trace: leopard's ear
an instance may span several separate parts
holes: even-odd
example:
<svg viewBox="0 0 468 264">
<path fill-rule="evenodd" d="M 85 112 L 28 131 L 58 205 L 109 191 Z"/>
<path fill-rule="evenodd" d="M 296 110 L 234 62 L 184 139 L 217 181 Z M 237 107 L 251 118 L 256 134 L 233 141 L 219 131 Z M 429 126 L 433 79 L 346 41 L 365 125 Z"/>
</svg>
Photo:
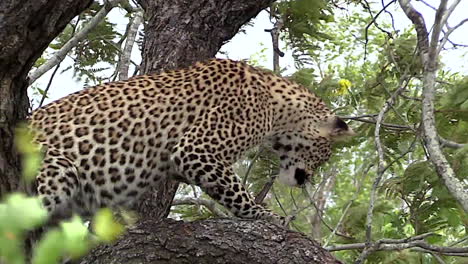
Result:
<svg viewBox="0 0 468 264">
<path fill-rule="evenodd" d="M 343 141 L 347 140 L 352 137 L 357 135 L 353 130 L 353 129 L 348 126 L 341 118 L 337 117 L 336 116 L 334 122 L 333 120 L 330 136 L 332 140 L 336 142 L 339 141 Z"/>
</svg>

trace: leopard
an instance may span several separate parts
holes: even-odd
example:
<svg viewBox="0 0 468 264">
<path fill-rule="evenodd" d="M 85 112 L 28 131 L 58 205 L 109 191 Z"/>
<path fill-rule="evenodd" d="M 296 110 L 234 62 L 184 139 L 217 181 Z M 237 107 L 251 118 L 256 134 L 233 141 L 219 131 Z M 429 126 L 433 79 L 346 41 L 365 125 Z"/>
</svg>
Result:
<svg viewBox="0 0 468 264">
<path fill-rule="evenodd" d="M 300 187 L 310 180 L 319 166 L 329 160 L 333 142 L 341 138 L 354 135 L 354 131 L 340 118 L 333 113 L 320 97 L 304 86 L 266 70 L 251 66 L 243 61 L 213 58 L 190 66 L 158 73 L 135 76 L 127 80 L 106 83 L 83 89 L 48 104 L 33 111 L 29 119 L 29 126 L 36 132 L 36 140 L 43 152 L 43 163 L 36 178 L 36 190 L 45 208 L 52 215 L 65 215 L 71 212 L 86 215 L 92 214 L 102 207 L 119 208 L 132 208 L 146 192 L 169 177 L 180 181 L 198 186 L 209 196 L 223 206 L 236 217 L 248 219 L 262 219 L 284 226 L 288 219 L 257 203 L 235 173 L 232 165 L 250 149 L 263 144 L 271 147 L 272 151 L 278 155 L 280 160 L 279 181 L 293 187 Z"/>
</svg>

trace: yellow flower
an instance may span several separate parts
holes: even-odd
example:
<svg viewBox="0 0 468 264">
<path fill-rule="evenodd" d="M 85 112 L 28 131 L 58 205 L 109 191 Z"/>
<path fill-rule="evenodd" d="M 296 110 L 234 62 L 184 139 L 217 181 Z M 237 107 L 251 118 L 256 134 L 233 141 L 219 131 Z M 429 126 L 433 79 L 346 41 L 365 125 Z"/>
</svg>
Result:
<svg viewBox="0 0 468 264">
<path fill-rule="evenodd" d="M 339 87 L 337 91 L 336 92 L 337 95 L 345 95 L 349 93 L 349 89 L 350 89 L 352 85 L 350 81 L 346 79 L 342 79 L 338 81 Z"/>
</svg>

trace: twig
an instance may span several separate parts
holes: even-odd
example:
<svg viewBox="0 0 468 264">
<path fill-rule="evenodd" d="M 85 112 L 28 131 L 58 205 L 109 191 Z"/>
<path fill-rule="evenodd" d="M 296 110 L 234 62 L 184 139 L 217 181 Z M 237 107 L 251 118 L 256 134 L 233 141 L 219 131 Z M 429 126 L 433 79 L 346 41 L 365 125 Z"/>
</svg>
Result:
<svg viewBox="0 0 468 264">
<path fill-rule="evenodd" d="M 272 175 L 271 174 L 270 179 L 263 187 L 261 191 L 257 194 L 255 198 L 255 203 L 257 204 L 262 204 L 266 196 L 272 187 L 276 178 L 276 175 Z"/>
<path fill-rule="evenodd" d="M 308 189 L 304 189 L 305 192 L 310 200 L 311 206 L 312 204 L 316 211 L 316 214 L 320 220 L 321 223 L 334 234 L 349 239 L 354 239 L 354 238 L 348 235 L 342 233 L 337 230 L 337 228 L 332 228 L 323 217 L 323 206 L 319 206 L 315 203 L 317 191 L 313 194 L 311 194 L 306 190 Z M 332 177 L 336 177 L 336 170 L 335 170 L 332 175 L 328 178 Z M 320 185 L 317 189 L 321 188 L 319 189 L 325 188 L 325 184 L 324 185 Z M 306 208 L 302 208 L 296 212 L 296 214 L 300 211 Z M 327 185 L 327 189 L 329 189 L 330 184 L 326 184 Z M 314 238 L 319 240 L 319 237 Z"/>
<path fill-rule="evenodd" d="M 448 140 L 443 138 L 439 136 L 438 139 L 439 137 L 440 146 L 442 147 L 457 148 L 455 149 L 462 148 L 468 146 L 468 144 L 463 144 Z"/>
<path fill-rule="evenodd" d="M 442 39 L 441 43 L 438 49 L 437 50 L 437 54 L 440 54 L 441 51 L 445 45 L 448 40 L 450 43 L 449 37 L 451 33 L 458 28 L 467 22 L 468 22 L 468 18 L 465 19 L 461 21 L 455 26 L 454 27 L 450 27 L 446 33 L 445 33 L 443 38 Z M 454 46 L 459 44 L 457 44 L 451 42 Z M 461 46 L 463 46 L 462 44 Z"/>
<path fill-rule="evenodd" d="M 250 161 L 249 165 L 245 174 L 242 180 L 242 184 L 245 185 L 252 169 L 260 155 L 261 151 L 260 147 L 256 152 L 254 156 Z"/>
<path fill-rule="evenodd" d="M 434 253 L 430 253 L 433 258 L 440 264 L 446 264 L 446 263 L 438 254 Z"/>
<path fill-rule="evenodd" d="M 415 147 L 418 140 L 418 135 L 416 135 L 413 141 L 410 146 L 406 151 L 402 153 L 396 158 L 389 163 L 383 170 L 384 173 L 388 168 L 389 168 L 395 163 L 399 160 L 405 156 L 409 153 L 413 151 Z"/>
<path fill-rule="evenodd" d="M 340 227 L 349 209 L 356 199 L 361 190 L 362 184 L 363 186 L 364 179 L 367 175 L 369 171 L 373 166 L 373 164 L 371 164 L 363 171 L 361 179 L 357 181 L 357 187 L 355 192 L 353 196 L 345 207 L 341 216 L 337 224 L 330 235 L 327 238 L 324 244 L 325 248 L 329 243 L 335 234 L 337 234 L 337 231 Z"/>
<path fill-rule="evenodd" d="M 38 107 L 39 108 L 43 105 L 44 101 L 51 86 L 53 80 L 56 73 L 60 67 L 60 62 L 55 68 L 50 78 L 45 90 L 44 91 L 42 95 L 41 100 Z"/>
<path fill-rule="evenodd" d="M 90 21 L 89 23 L 85 25 L 81 31 L 80 31 L 63 45 L 61 49 L 55 53 L 53 55 L 47 62 L 42 65 L 29 75 L 29 86 L 33 83 L 45 73 L 64 60 L 68 52 L 74 48 L 78 43 L 86 37 L 88 33 L 98 25 L 106 16 L 121 0 L 112 0 L 110 1 L 104 1 L 104 5 Z"/>
<path fill-rule="evenodd" d="M 410 130 L 414 130 L 414 127 L 403 125 L 387 123 L 383 123 L 383 121 L 380 125 L 385 128 L 392 130 L 401 131 Z M 345 116 L 341 117 L 341 116 L 339 117 L 345 120 L 353 120 L 363 122 L 365 123 L 376 124 L 376 120 L 373 120 L 359 116 Z"/>
<path fill-rule="evenodd" d="M 392 4 L 396 2 L 396 0 L 391 0 L 390 2 L 383 6 L 383 7 L 374 17 L 368 5 L 368 3 L 366 9 L 367 9 L 372 18 L 372 20 L 366 25 L 365 30 L 365 34 L 364 53 L 364 61 L 366 60 L 367 56 L 367 47 L 369 39 L 368 38 L 368 32 L 371 25 L 374 25 L 383 32 L 387 34 L 391 39 L 392 35 L 390 32 L 389 32 L 379 27 L 376 20 L 379 16 Z"/>
</svg>

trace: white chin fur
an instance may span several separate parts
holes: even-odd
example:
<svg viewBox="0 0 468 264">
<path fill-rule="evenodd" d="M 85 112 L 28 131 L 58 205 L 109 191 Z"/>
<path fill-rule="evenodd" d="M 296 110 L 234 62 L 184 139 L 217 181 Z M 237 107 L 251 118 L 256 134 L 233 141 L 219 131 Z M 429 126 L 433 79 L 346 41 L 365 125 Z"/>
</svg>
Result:
<svg viewBox="0 0 468 264">
<path fill-rule="evenodd" d="M 293 187 L 298 185 L 298 184 L 294 176 L 295 168 L 294 170 L 290 169 L 288 170 L 280 170 L 279 177 L 279 182 L 286 185 L 291 186 Z"/>
</svg>

